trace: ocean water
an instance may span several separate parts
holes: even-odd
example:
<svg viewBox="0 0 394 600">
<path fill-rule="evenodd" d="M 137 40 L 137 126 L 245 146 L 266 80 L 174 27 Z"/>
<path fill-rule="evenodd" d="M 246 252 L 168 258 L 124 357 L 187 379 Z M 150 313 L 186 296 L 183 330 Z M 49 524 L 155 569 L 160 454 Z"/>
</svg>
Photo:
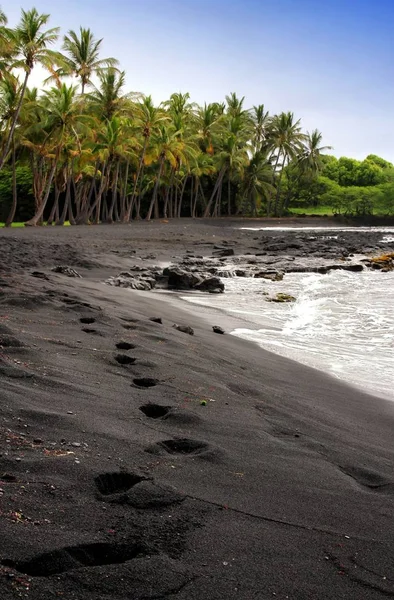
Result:
<svg viewBox="0 0 394 600">
<path fill-rule="evenodd" d="M 394 272 L 384 273 L 373 271 L 354 273 L 337 270 L 326 274 L 294 273 L 286 274 L 281 282 L 276 282 L 260 279 L 234 277 L 225 279 L 226 291 L 221 295 L 200 294 L 183 297 L 187 301 L 221 310 L 242 320 L 243 326 L 233 330 L 232 334 L 251 341 L 265 349 L 328 373 L 355 386 L 379 396 L 394 400 Z M 268 302 L 267 298 L 273 297 L 279 292 L 290 294 L 297 300 L 291 303 L 280 303 Z"/>
</svg>

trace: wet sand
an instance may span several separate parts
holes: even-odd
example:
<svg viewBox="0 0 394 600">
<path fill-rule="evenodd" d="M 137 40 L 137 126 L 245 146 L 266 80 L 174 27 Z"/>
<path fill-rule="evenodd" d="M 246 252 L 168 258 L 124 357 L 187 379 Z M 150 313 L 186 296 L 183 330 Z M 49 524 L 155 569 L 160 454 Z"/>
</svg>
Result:
<svg viewBox="0 0 394 600">
<path fill-rule="evenodd" d="M 233 324 L 222 316 L 185 306 L 175 295 L 125 290 L 104 285 L 103 280 L 127 268 L 138 257 L 153 264 L 164 263 L 190 249 L 207 256 L 216 240 L 237 241 L 237 251 L 253 251 L 253 232 L 239 232 L 236 221 L 207 222 L 184 220 L 167 223 L 140 223 L 124 226 L 0 231 L 0 598 L 5 599 L 127 600 L 320 599 L 380 599 L 394 596 L 394 404 L 362 393 L 322 373 L 260 349 L 233 336 L 214 334 L 213 324 L 229 330 Z M 59 263 L 75 268 L 83 278 L 68 278 L 49 269 Z M 173 328 L 174 323 L 193 327 L 193 337 Z"/>
</svg>

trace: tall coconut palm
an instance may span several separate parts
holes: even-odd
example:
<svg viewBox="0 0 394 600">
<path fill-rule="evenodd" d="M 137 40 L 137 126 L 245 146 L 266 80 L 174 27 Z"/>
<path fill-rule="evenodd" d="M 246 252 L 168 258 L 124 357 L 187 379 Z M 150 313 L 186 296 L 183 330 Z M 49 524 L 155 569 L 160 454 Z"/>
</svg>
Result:
<svg viewBox="0 0 394 600">
<path fill-rule="evenodd" d="M 0 160 L 0 170 L 2 169 L 10 149 L 15 129 L 19 116 L 28 82 L 29 77 L 36 63 L 40 63 L 45 64 L 51 61 L 53 54 L 48 48 L 49 45 L 54 43 L 58 37 L 59 28 L 57 27 L 45 31 L 44 28 L 48 22 L 50 15 L 46 14 L 39 14 L 35 8 L 28 11 L 22 10 L 21 20 L 13 33 L 15 44 L 15 58 L 13 61 L 13 67 L 25 70 L 25 75 L 16 109 Z"/>
<path fill-rule="evenodd" d="M 332 146 L 322 146 L 322 133 L 315 129 L 311 133 L 307 132 L 300 152 L 289 165 L 287 175 L 289 190 L 280 209 L 279 216 L 282 216 L 283 212 L 287 210 L 291 199 L 291 189 L 297 188 L 301 179 L 309 180 L 311 184 L 316 176 L 323 167 L 322 157 L 324 152 L 332 149 Z"/>
<path fill-rule="evenodd" d="M 158 132 L 161 126 L 169 122 L 170 118 L 168 114 L 163 110 L 154 106 L 151 96 L 146 96 L 137 104 L 135 117 L 136 127 L 143 139 L 141 151 L 138 163 L 137 171 L 135 177 L 133 191 L 130 199 L 127 208 L 124 218 L 125 221 L 129 221 L 137 196 L 137 192 L 141 177 L 146 156 L 152 135 Z M 136 212 L 136 218 L 140 219 L 140 200 L 138 200 Z"/>
<path fill-rule="evenodd" d="M 213 205 L 213 214 L 219 216 L 220 212 L 223 182 L 226 174 L 227 176 L 227 206 L 228 214 L 231 215 L 231 181 L 235 173 L 244 167 L 248 161 L 248 142 L 251 132 L 250 128 L 251 122 L 246 112 L 241 111 L 235 116 L 227 117 L 224 130 L 221 136 L 220 148 L 214 157 L 218 175 L 213 191 L 204 213 L 204 217 L 210 216 Z"/>
<path fill-rule="evenodd" d="M 15 54 L 15 41 L 12 29 L 8 28 L 7 25 L 8 19 L 0 7 L 0 79 L 2 79 L 4 75 L 8 73 L 10 68 L 10 65 Z"/>
<path fill-rule="evenodd" d="M 171 124 L 167 126 L 162 123 L 159 128 L 154 140 L 153 148 L 148 161 L 159 161 L 159 169 L 157 175 L 150 205 L 146 216 L 146 220 L 150 220 L 152 216 L 153 208 L 157 207 L 158 197 L 158 192 L 166 163 L 172 169 L 176 171 L 183 164 L 187 164 L 190 159 L 197 154 L 197 147 L 190 141 L 187 142 L 181 138 L 180 133 Z"/>
<path fill-rule="evenodd" d="M 245 97 L 239 98 L 237 97 L 236 93 L 233 92 L 225 97 L 227 105 L 227 114 L 231 117 L 238 117 L 242 115 L 246 112 L 243 107 L 245 99 Z"/>
<path fill-rule="evenodd" d="M 115 115 L 119 116 L 126 113 L 128 106 L 128 101 L 136 95 L 134 94 L 124 94 L 123 90 L 125 85 L 125 71 L 120 71 L 112 66 L 105 69 L 100 69 L 97 73 L 99 81 L 99 86 L 93 86 L 93 90 L 87 95 L 88 105 L 101 119 L 109 120 Z"/>
<path fill-rule="evenodd" d="M 315 128 L 311 133 L 307 132 L 302 149 L 297 160 L 298 165 L 303 172 L 308 172 L 315 176 L 323 167 L 322 160 L 322 154 L 327 151 L 332 150 L 332 146 L 321 146 L 323 137 L 321 132 Z"/>
<path fill-rule="evenodd" d="M 248 210 L 256 217 L 262 199 L 266 199 L 274 192 L 274 188 L 272 184 L 272 165 L 265 154 L 259 151 L 252 156 L 249 164 L 245 167 L 242 178 L 240 191 L 241 199 L 240 211 L 244 208 Z"/>
<path fill-rule="evenodd" d="M 262 150 L 263 145 L 266 145 L 271 123 L 271 118 L 268 111 L 265 110 L 264 104 L 259 104 L 261 105 L 253 106 L 252 112 L 253 130 L 253 134 L 251 144 L 254 151 L 256 153 Z"/>
<path fill-rule="evenodd" d="M 277 184 L 277 188 L 274 212 L 276 217 L 278 214 L 282 177 L 284 172 L 283 170 L 288 161 L 293 159 L 301 152 L 306 135 L 302 132 L 300 120 L 295 120 L 293 112 L 283 112 L 273 117 L 271 127 L 269 141 L 267 146 L 275 156 L 274 177 L 280 168 Z M 267 213 L 270 213 L 270 198 L 267 204 Z"/>
<path fill-rule="evenodd" d="M 190 216 L 194 219 L 197 215 L 197 206 L 199 198 L 201 198 L 205 209 L 206 203 L 204 192 L 201 183 L 202 176 L 211 176 L 215 173 L 215 169 L 212 157 L 208 154 L 200 152 L 192 162 L 190 169 L 190 174 L 192 182 L 190 197 Z M 179 215 L 180 217 L 180 210 Z"/>
<path fill-rule="evenodd" d="M 91 30 L 80 27 L 79 35 L 71 29 L 65 37 L 64 35 L 63 49 L 66 53 L 67 57 L 65 64 L 66 69 L 72 74 L 79 78 L 81 82 L 81 92 L 84 93 L 86 86 L 91 85 L 91 79 L 93 74 L 104 67 L 116 67 L 118 64 L 118 60 L 111 58 L 99 59 L 100 48 L 103 40 L 95 38 Z"/>
<path fill-rule="evenodd" d="M 42 201 L 33 218 L 26 222 L 26 225 L 33 226 L 37 225 L 42 218 L 49 198 L 52 184 L 62 153 L 65 148 L 70 148 L 72 140 L 74 148 L 77 154 L 79 150 L 79 131 L 86 116 L 81 115 L 80 105 L 77 101 L 76 87 L 63 84 L 61 88 L 55 87 L 50 90 L 45 92 L 42 102 L 43 120 L 38 126 L 43 129 L 46 134 L 45 138 L 47 149 L 47 159 L 51 165 L 44 195 Z"/>
<path fill-rule="evenodd" d="M 189 102 L 190 98 L 190 93 L 181 94 L 183 93 L 175 93 L 171 95 L 170 99 L 164 102 L 163 107 L 167 109 L 171 115 L 179 115 L 186 116 L 191 114 L 196 108 L 196 104 Z"/>
<path fill-rule="evenodd" d="M 221 127 L 224 121 L 218 106 L 216 103 L 206 104 L 205 102 L 204 106 L 197 109 L 195 121 L 195 126 L 198 141 L 203 152 L 211 155 L 214 153 L 216 144 L 216 138 L 221 131 Z"/>
<path fill-rule="evenodd" d="M 0 81 L 0 127 L 6 136 L 11 124 L 12 124 L 18 104 L 20 87 L 19 80 L 11 73 L 7 73 Z M 11 143 L 11 157 L 12 179 L 12 205 L 5 224 L 6 227 L 11 226 L 16 212 L 17 204 L 16 169 L 16 137 L 15 133 Z"/>
</svg>

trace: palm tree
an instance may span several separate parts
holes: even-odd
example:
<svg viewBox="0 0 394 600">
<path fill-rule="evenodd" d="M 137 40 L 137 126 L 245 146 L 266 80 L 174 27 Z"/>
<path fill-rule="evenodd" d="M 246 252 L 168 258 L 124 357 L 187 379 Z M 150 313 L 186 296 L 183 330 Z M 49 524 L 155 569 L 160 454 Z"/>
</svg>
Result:
<svg viewBox="0 0 394 600">
<path fill-rule="evenodd" d="M 88 106 L 100 119 L 109 120 L 116 115 L 118 116 L 126 114 L 129 112 L 131 100 L 137 95 L 132 93 L 124 94 L 123 89 L 125 85 L 125 71 L 120 71 L 112 66 L 105 69 L 101 69 L 97 72 L 99 83 L 97 87 L 93 85 L 93 90 L 87 96 Z"/>
<path fill-rule="evenodd" d="M 248 208 L 253 215 L 257 217 L 257 211 L 263 198 L 267 199 L 274 190 L 272 183 L 272 165 L 263 152 L 259 151 L 252 156 L 250 161 L 244 170 L 241 185 L 241 202 L 240 209 Z"/>
<path fill-rule="evenodd" d="M 302 178 L 312 183 L 318 173 L 322 170 L 323 166 L 322 157 L 324 152 L 332 149 L 332 146 L 321 146 L 322 140 L 322 133 L 315 129 L 311 133 L 307 132 L 301 151 L 287 167 L 287 177 L 289 190 L 280 209 L 280 217 L 287 210 L 291 199 L 291 191 L 297 188 Z"/>
<path fill-rule="evenodd" d="M 205 103 L 203 107 L 198 107 L 195 120 L 195 127 L 197 134 L 197 138 L 199 141 L 202 151 L 211 155 L 214 153 L 216 142 L 216 138 L 220 132 L 223 121 L 222 114 L 219 109 L 218 105 L 214 103 L 208 104 Z"/>
<path fill-rule="evenodd" d="M 307 132 L 306 138 L 302 149 L 297 161 L 301 171 L 310 173 L 313 175 L 317 174 L 322 168 L 322 153 L 333 149 L 331 146 L 321 146 L 323 136 L 319 130 L 315 129 L 311 133 Z"/>
<path fill-rule="evenodd" d="M 209 154 L 205 154 L 200 152 L 190 166 L 190 175 L 192 179 L 190 198 L 190 216 L 194 219 L 197 215 L 197 207 L 199 196 L 202 199 L 205 209 L 206 203 L 204 192 L 201 183 L 201 178 L 204 176 L 211 176 L 215 173 L 215 169 L 212 158 Z M 180 210 L 178 215 L 180 217 Z"/>
<path fill-rule="evenodd" d="M 269 132 L 272 119 L 269 115 L 269 112 L 265 110 L 264 104 L 259 104 L 261 105 L 253 106 L 252 113 L 253 128 L 252 147 L 255 153 L 261 150 L 263 146 L 267 141 L 267 137 L 269 136 Z"/>
<path fill-rule="evenodd" d="M 5 128 L 6 135 L 13 121 L 18 104 L 20 86 L 18 78 L 10 73 L 6 73 L 4 77 L 0 81 L 0 125 L 1 129 Z M 7 227 L 11 225 L 15 216 L 17 205 L 16 168 L 16 144 L 14 135 L 11 144 L 12 191 L 13 196 L 11 209 L 6 221 L 5 226 Z"/>
<path fill-rule="evenodd" d="M 134 183 L 133 191 L 129 202 L 127 208 L 124 220 L 129 222 L 136 198 L 138 188 L 142 174 L 145 160 L 152 134 L 156 134 L 160 127 L 169 121 L 169 116 L 160 108 L 154 106 L 151 96 L 147 96 L 140 101 L 136 107 L 136 113 L 135 117 L 137 130 L 139 130 L 143 140 L 141 151 Z M 136 210 L 136 218 L 140 219 L 140 199 L 139 197 Z"/>
<path fill-rule="evenodd" d="M 241 111 L 237 116 L 227 118 L 226 127 L 221 137 L 221 143 L 220 148 L 214 157 L 217 169 L 218 177 L 211 196 L 204 213 L 204 217 L 210 216 L 212 207 L 214 215 L 220 216 L 221 208 L 222 187 L 225 175 L 227 174 L 227 202 L 228 214 L 231 215 L 231 181 L 235 173 L 243 168 L 248 163 L 247 143 L 250 136 L 250 120 L 245 112 Z"/>
<path fill-rule="evenodd" d="M 150 205 L 146 216 L 146 220 L 150 220 L 154 206 L 157 215 L 158 192 L 161 180 L 166 163 L 175 171 L 179 169 L 182 164 L 187 164 L 191 158 L 197 154 L 197 147 L 190 141 L 186 142 L 182 138 L 179 131 L 171 124 L 167 126 L 163 123 L 159 128 L 154 140 L 154 145 L 149 160 L 152 161 L 159 161 L 159 170 L 157 175 Z"/>
<path fill-rule="evenodd" d="M 239 98 L 237 97 L 236 93 L 233 92 L 225 97 L 227 105 L 227 114 L 231 117 L 239 117 L 247 112 L 243 108 L 245 97 Z"/>
<path fill-rule="evenodd" d="M 15 47 L 16 57 L 13 61 L 13 67 L 24 69 L 25 75 L 18 102 L 2 154 L 0 158 L 0 170 L 2 169 L 10 149 L 15 129 L 19 116 L 28 82 L 29 77 L 36 63 L 39 62 L 45 64 L 51 61 L 53 55 L 47 46 L 55 42 L 58 37 L 59 28 L 53 28 L 46 31 L 43 30 L 49 19 L 50 15 L 46 14 L 38 14 L 37 10 L 34 8 L 28 11 L 22 10 L 22 14 L 21 19 L 13 34 L 15 42 Z"/>
<path fill-rule="evenodd" d="M 4 75 L 9 72 L 11 60 L 15 53 L 15 40 L 13 35 L 13 31 L 6 26 L 8 21 L 6 16 L 0 7 L 0 79 L 2 79 Z"/>
<path fill-rule="evenodd" d="M 114 58 L 99 59 L 99 53 L 102 39 L 97 40 L 94 36 L 91 30 L 80 27 L 79 37 L 75 31 L 71 30 L 64 36 L 63 49 L 68 55 L 65 64 L 66 70 L 80 79 L 81 83 L 81 91 L 83 95 L 87 85 L 91 85 L 91 78 L 94 73 L 105 67 L 117 67 L 118 61 Z"/>
<path fill-rule="evenodd" d="M 278 212 L 281 187 L 281 183 L 285 165 L 299 154 L 303 147 L 303 143 L 306 136 L 302 133 L 300 120 L 295 121 L 293 112 L 282 113 L 275 116 L 272 120 L 269 139 L 266 147 L 269 148 L 276 157 L 273 175 L 275 178 L 278 167 L 280 167 L 274 211 L 275 216 L 278 216 Z M 270 197 L 267 204 L 267 214 L 270 214 L 270 209 L 271 197 Z"/>
<path fill-rule="evenodd" d="M 53 180 L 64 150 L 68 148 L 68 161 L 73 153 L 79 154 L 79 132 L 86 117 L 81 114 L 80 106 L 76 99 L 76 87 L 63 84 L 61 88 L 55 87 L 48 91 L 44 92 L 42 103 L 43 120 L 38 126 L 46 133 L 45 140 L 47 149 L 46 154 L 47 159 L 51 165 L 44 195 L 42 201 L 33 218 L 27 221 L 26 225 L 35 226 L 42 219 L 49 197 Z M 71 185 L 72 170 L 67 162 L 67 176 Z M 71 200 L 69 197 L 67 207 L 71 214 Z"/>
</svg>

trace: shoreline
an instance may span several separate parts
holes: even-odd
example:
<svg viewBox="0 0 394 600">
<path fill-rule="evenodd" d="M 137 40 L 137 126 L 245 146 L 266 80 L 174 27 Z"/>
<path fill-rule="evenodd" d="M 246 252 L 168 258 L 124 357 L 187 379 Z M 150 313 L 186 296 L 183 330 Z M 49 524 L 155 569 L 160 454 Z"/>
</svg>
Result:
<svg viewBox="0 0 394 600">
<path fill-rule="evenodd" d="M 114 288 L 102 283 L 108 276 L 127 268 L 136 256 L 154 253 L 165 261 L 213 238 L 240 239 L 235 231 L 192 224 L 186 232 L 182 223 L 169 228 L 153 225 L 147 237 L 145 228 L 104 228 L 87 231 L 56 232 L 56 240 L 39 231 L 0 237 L 0 249 L 9 247 L 7 270 L 0 272 L 1 402 L 0 417 L 0 522 L 3 534 L 0 555 L 0 592 L 3 600 L 13 600 L 16 593 L 28 594 L 30 600 L 45 600 L 55 592 L 70 600 L 79 599 L 82 586 L 86 600 L 147 600 L 162 597 L 171 600 L 245 600 L 275 597 L 380 600 L 394 592 L 389 575 L 389 558 L 394 554 L 394 441 L 394 403 L 359 391 L 321 372 L 277 355 L 232 335 L 216 335 L 211 327 L 231 322 L 196 309 L 175 295 Z M 81 273 L 82 278 L 68 278 L 50 270 L 60 259 Z M 195 329 L 193 337 L 172 328 L 178 322 Z M 89 564 L 78 563 L 82 552 Z"/>
<path fill-rule="evenodd" d="M 252 321 L 244 319 L 240 316 L 233 315 L 224 308 L 214 306 L 190 302 L 185 298 L 186 294 L 178 291 L 173 291 L 159 290 L 153 294 L 163 295 L 167 297 L 169 302 L 174 304 L 176 308 L 178 304 L 188 314 L 194 314 L 193 307 L 197 307 L 198 316 L 209 325 L 217 325 L 223 328 L 226 334 L 231 335 L 235 338 L 251 344 L 263 353 L 267 352 L 279 358 L 313 370 L 330 378 L 334 381 L 349 387 L 356 391 L 365 393 L 374 398 L 390 402 L 394 402 L 394 397 L 389 396 L 383 391 L 375 391 L 371 388 L 363 388 L 362 383 L 358 384 L 337 375 L 329 370 L 308 364 L 290 356 L 286 356 L 275 351 L 260 345 L 258 342 L 233 333 L 237 329 L 242 329 L 250 331 L 259 330 L 258 325 Z M 269 329 L 273 331 L 279 331 L 277 328 L 264 325 L 264 329 Z M 191 296 L 197 294 L 194 292 L 190 292 Z M 145 292 L 136 292 L 143 294 Z"/>
</svg>

